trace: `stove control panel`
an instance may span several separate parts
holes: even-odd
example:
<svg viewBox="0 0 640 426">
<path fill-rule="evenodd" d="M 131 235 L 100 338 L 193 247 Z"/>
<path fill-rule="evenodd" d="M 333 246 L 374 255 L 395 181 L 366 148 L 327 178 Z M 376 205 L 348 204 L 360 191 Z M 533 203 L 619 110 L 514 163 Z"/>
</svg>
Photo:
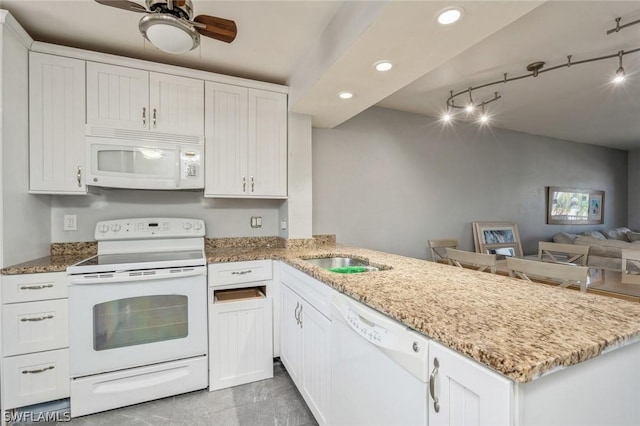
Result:
<svg viewBox="0 0 640 426">
<path fill-rule="evenodd" d="M 205 237 L 205 225 L 203 220 L 197 219 L 173 218 L 135 218 L 133 219 L 121 219 L 97 222 L 95 230 L 95 239 L 99 241 L 112 240 L 131 240 L 138 239 L 171 238 Z"/>
</svg>

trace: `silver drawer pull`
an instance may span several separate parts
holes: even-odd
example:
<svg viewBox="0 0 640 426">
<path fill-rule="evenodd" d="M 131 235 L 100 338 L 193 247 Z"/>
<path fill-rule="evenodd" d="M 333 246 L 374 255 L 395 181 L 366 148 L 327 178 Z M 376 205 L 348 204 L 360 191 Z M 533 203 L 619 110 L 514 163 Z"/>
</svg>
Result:
<svg viewBox="0 0 640 426">
<path fill-rule="evenodd" d="M 52 284 L 47 284 L 45 285 L 40 285 L 22 286 L 21 285 L 20 290 L 39 290 L 49 288 L 51 288 L 55 286 Z"/>
<path fill-rule="evenodd" d="M 439 366 L 439 362 L 438 358 L 434 358 L 434 368 L 430 376 L 429 383 L 429 388 L 430 394 L 434 402 L 433 404 L 435 413 L 438 413 L 440 409 L 439 399 L 436 393 L 436 384 L 435 382 L 438 378 Z"/>
<path fill-rule="evenodd" d="M 231 275 L 243 275 L 247 274 L 252 273 L 252 270 L 246 270 L 242 271 L 237 271 L 231 272 Z"/>
<path fill-rule="evenodd" d="M 41 373 L 46 371 L 51 370 L 55 368 L 55 366 L 49 366 L 44 368 L 35 370 L 26 370 L 22 371 L 22 374 L 36 374 Z"/>
<path fill-rule="evenodd" d="M 46 315 L 48 316 L 29 318 L 23 318 L 19 321 L 24 322 L 32 322 L 41 321 L 49 319 L 53 319 L 55 317 L 52 315 Z"/>
</svg>

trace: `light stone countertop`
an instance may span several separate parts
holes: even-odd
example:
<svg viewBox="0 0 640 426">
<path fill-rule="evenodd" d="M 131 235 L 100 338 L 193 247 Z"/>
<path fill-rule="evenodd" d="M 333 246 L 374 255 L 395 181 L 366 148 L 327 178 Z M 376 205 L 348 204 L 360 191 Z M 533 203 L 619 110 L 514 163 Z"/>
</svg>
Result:
<svg viewBox="0 0 640 426">
<path fill-rule="evenodd" d="M 209 263 L 270 259 L 281 260 L 348 295 L 463 354 L 518 382 L 527 382 L 559 368 L 574 365 L 620 346 L 640 341 L 640 304 L 627 301 L 524 281 L 376 251 L 340 245 L 325 245 L 317 248 L 207 247 L 206 254 Z M 365 258 L 373 265 L 391 269 L 359 274 L 337 274 L 326 271 L 301 259 L 334 256 Z M 70 255 L 45 258 L 3 269 L 2 274 L 64 271 L 67 266 L 82 259 Z"/>
</svg>

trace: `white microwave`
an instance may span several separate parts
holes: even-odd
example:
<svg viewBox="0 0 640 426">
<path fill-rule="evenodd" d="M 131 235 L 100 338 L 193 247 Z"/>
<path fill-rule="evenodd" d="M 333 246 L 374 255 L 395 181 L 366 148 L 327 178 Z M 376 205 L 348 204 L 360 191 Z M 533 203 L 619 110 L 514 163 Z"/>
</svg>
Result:
<svg viewBox="0 0 640 426">
<path fill-rule="evenodd" d="M 204 188 L 204 156 L 203 144 L 188 144 L 165 141 L 135 140 L 86 136 L 87 160 L 87 185 L 118 188 L 168 190 L 187 189 L 199 189 Z"/>
</svg>

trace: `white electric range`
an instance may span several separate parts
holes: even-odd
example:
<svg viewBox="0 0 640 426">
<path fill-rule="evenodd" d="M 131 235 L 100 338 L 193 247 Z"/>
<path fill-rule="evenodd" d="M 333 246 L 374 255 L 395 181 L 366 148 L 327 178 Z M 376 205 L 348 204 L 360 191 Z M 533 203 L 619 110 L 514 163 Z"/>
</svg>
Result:
<svg viewBox="0 0 640 426">
<path fill-rule="evenodd" d="M 174 218 L 142 218 L 98 222 L 94 235 L 98 243 L 98 254 L 68 268 L 70 319 L 70 401 L 72 418 L 79 416 L 208 387 L 208 370 L 206 258 L 204 252 L 205 225 L 202 220 Z"/>
</svg>

